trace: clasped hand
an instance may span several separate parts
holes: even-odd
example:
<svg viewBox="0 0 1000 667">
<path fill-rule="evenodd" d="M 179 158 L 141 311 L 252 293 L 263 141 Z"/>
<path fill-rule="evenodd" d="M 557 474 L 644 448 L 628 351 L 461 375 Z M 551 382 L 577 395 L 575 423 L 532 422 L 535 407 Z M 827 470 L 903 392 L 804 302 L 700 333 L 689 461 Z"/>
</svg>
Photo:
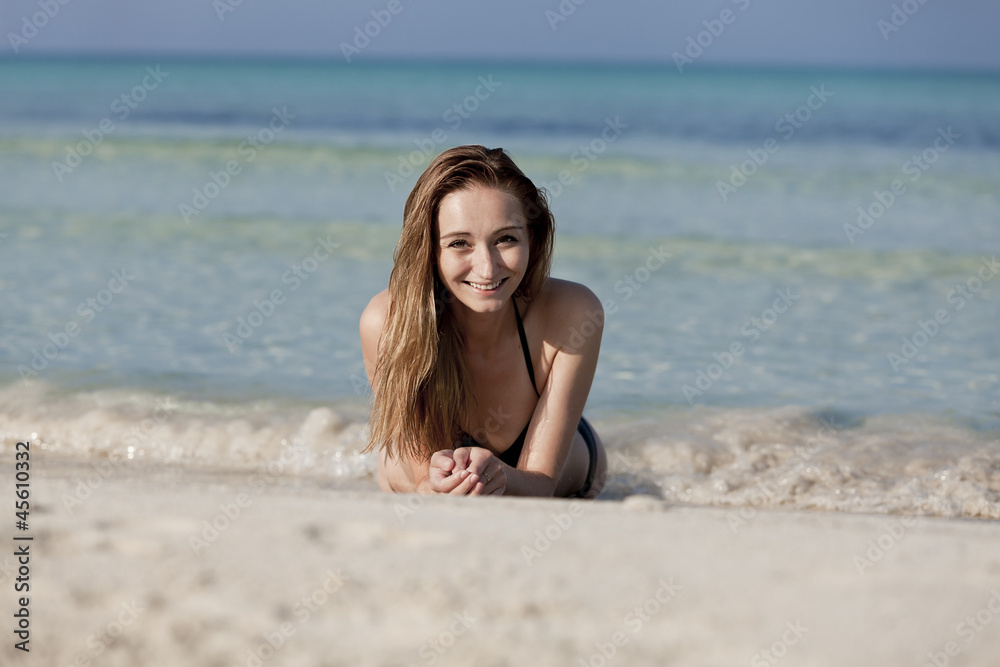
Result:
<svg viewBox="0 0 1000 667">
<path fill-rule="evenodd" d="M 432 488 L 436 493 L 462 495 L 503 495 L 506 488 L 506 478 L 505 467 L 490 450 L 479 447 L 462 447 L 452 450 L 441 450 L 434 453 L 430 459 L 429 480 Z"/>
</svg>

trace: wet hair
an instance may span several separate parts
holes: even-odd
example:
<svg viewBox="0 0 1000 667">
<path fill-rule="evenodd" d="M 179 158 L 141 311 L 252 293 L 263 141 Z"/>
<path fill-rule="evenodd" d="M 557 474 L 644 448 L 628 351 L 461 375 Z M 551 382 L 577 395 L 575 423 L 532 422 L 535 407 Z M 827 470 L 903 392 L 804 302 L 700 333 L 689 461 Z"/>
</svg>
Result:
<svg viewBox="0 0 1000 667">
<path fill-rule="evenodd" d="M 433 452 L 452 447 L 458 439 L 460 421 L 467 414 L 470 398 L 467 388 L 470 384 L 463 348 L 463 337 L 450 307 L 451 297 L 439 280 L 436 267 L 437 222 L 440 203 L 448 193 L 482 187 L 504 191 L 522 203 L 529 240 L 529 265 L 514 295 L 533 300 L 549 277 L 554 243 L 554 220 L 544 191 L 536 187 L 503 149 L 469 145 L 449 149 L 437 156 L 418 179 L 405 204 L 402 229 L 394 254 L 394 266 L 389 279 L 389 308 L 378 347 L 376 367 L 373 375 L 374 393 L 368 449 L 383 448 L 393 457 L 428 458 Z"/>
</svg>

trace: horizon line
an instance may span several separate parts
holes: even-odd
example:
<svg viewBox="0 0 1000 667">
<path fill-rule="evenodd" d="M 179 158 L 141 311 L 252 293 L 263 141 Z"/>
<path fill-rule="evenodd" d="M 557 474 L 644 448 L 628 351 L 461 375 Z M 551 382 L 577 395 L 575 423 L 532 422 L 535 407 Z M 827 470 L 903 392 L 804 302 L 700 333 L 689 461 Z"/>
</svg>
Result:
<svg viewBox="0 0 1000 667">
<path fill-rule="evenodd" d="M 126 51 L 68 50 L 28 54 L 0 53 L 0 63 L 7 64 L 19 61 L 132 61 L 156 58 L 173 61 L 229 63 L 310 64 L 338 65 L 344 67 L 372 65 L 415 66 L 454 65 L 546 66 L 553 67 L 658 68 L 676 69 L 670 58 L 603 58 L 483 56 L 479 57 L 441 56 L 373 56 L 347 64 L 339 54 L 325 54 L 230 52 Z M 685 70 L 692 72 L 709 72 L 715 70 L 833 71 L 875 73 L 945 74 L 954 73 L 985 75 L 1000 75 L 1000 65 L 993 67 L 985 65 L 960 65 L 832 63 L 793 63 L 770 60 L 761 60 L 754 62 L 717 60 L 692 64 Z"/>
</svg>

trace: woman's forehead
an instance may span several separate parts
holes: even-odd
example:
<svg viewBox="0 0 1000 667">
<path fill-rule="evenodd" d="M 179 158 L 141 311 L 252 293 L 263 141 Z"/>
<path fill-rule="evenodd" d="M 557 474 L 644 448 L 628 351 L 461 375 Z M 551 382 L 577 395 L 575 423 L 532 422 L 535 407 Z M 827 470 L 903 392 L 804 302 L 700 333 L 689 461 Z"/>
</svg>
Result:
<svg viewBox="0 0 1000 667">
<path fill-rule="evenodd" d="M 445 196 L 440 203 L 437 219 L 438 230 L 443 235 L 454 231 L 477 232 L 485 232 L 508 227 L 525 227 L 524 205 L 509 192 L 493 188 L 478 187 L 453 191 Z"/>
</svg>

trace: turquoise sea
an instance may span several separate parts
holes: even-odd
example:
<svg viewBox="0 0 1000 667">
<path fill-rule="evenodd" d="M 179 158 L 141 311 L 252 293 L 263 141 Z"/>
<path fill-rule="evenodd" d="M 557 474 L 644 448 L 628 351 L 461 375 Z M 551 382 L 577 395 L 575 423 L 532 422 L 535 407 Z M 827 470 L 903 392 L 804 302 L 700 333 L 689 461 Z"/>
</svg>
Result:
<svg viewBox="0 0 1000 667">
<path fill-rule="evenodd" d="M 44 59 L 0 63 L 0 447 L 31 436 L 52 456 L 98 464 L 202 466 L 236 470 L 278 462 L 282 471 L 374 490 L 372 457 L 361 455 L 368 396 L 357 331 L 358 316 L 370 297 L 386 286 L 405 197 L 432 155 L 454 144 L 476 143 L 507 148 L 531 178 L 548 189 L 557 221 L 555 276 L 585 283 L 604 300 L 608 317 L 600 363 L 587 410 L 619 462 L 605 497 L 645 491 L 679 503 L 798 507 L 1000 518 L 1000 74 L 707 68 L 679 73 L 670 65 L 585 65 Z"/>
</svg>

